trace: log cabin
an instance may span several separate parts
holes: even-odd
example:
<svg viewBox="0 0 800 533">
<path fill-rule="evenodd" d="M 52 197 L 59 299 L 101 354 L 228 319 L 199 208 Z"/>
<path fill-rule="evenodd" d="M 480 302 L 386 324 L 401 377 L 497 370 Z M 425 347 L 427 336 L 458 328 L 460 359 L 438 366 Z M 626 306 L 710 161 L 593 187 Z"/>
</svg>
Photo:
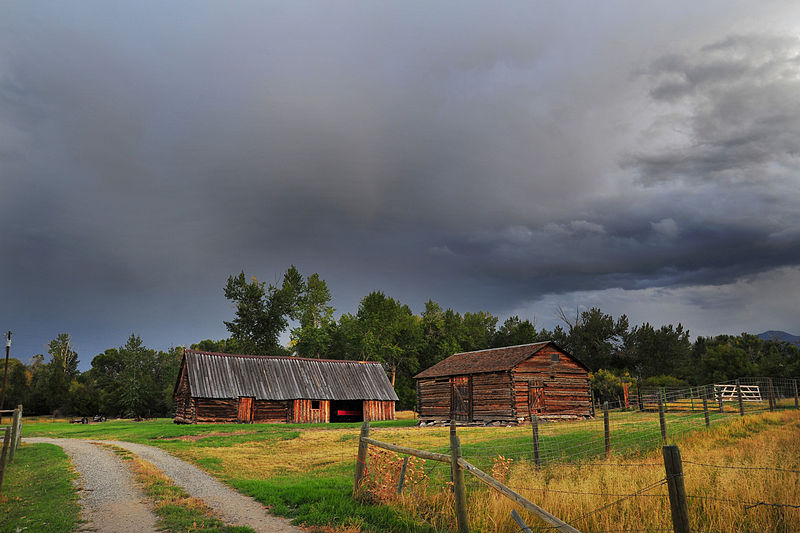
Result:
<svg viewBox="0 0 800 533">
<path fill-rule="evenodd" d="M 519 422 L 530 419 L 532 414 L 554 418 L 578 418 L 592 416 L 589 370 L 586 365 L 551 341 L 530 344 L 460 353 L 455 354 L 416 375 L 418 419 L 422 422 L 440 421 L 487 422 L 496 421 Z"/>
<path fill-rule="evenodd" d="M 397 397 L 381 364 L 374 362 L 313 359 L 292 357 L 239 355 L 197 351 L 185 348 L 173 395 L 175 403 L 175 423 L 245 423 L 262 422 L 312 423 L 394 419 Z"/>
</svg>

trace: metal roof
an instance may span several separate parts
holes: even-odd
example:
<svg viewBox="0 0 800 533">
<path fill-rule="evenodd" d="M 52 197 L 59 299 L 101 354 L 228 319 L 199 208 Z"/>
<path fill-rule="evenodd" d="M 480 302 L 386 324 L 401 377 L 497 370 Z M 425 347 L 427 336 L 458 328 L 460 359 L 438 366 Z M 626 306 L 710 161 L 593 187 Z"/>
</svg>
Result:
<svg viewBox="0 0 800 533">
<path fill-rule="evenodd" d="M 185 349 L 184 362 L 192 396 L 206 398 L 223 398 L 254 397 L 259 400 L 280 400 L 303 399 L 328 400 L 371 400 L 398 401 L 397 396 L 380 363 L 336 360 L 310 359 L 294 357 L 256 356 L 215 353 Z"/>
<path fill-rule="evenodd" d="M 546 346 L 551 345 L 566 355 L 572 358 L 582 366 L 588 370 L 584 363 L 561 348 L 555 343 L 551 341 L 545 341 L 536 343 L 459 353 L 452 355 L 413 377 L 416 379 L 504 371 L 508 370 L 531 357 Z"/>
</svg>

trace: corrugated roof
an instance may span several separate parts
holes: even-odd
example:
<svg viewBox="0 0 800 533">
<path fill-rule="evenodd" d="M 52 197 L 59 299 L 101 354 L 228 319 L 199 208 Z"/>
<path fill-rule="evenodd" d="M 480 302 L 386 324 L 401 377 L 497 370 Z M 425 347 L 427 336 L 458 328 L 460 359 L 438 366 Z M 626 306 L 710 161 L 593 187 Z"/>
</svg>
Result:
<svg viewBox="0 0 800 533">
<path fill-rule="evenodd" d="M 186 349 L 183 353 L 192 396 L 207 398 L 232 398 L 251 396 L 261 400 L 317 399 L 322 400 L 371 400 L 398 401 L 397 396 L 380 364 L 375 362 L 366 362 L 299 358 L 294 357 L 257 356 L 213 353 Z"/>
<path fill-rule="evenodd" d="M 475 351 L 454 354 L 420 373 L 415 376 L 416 379 L 504 371 L 509 370 L 538 352 L 547 345 L 552 345 L 565 354 L 571 357 L 586 368 L 586 365 L 551 341 L 545 341 L 536 343 Z"/>
</svg>

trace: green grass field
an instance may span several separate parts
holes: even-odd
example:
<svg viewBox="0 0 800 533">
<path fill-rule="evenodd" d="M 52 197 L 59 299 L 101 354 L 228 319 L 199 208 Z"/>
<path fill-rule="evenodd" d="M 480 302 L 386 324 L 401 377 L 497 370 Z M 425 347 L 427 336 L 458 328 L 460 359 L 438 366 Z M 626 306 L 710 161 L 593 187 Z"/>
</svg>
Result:
<svg viewBox="0 0 800 533">
<path fill-rule="evenodd" d="M 23 431 L 26 436 L 42 436 L 124 440 L 157 446 L 199 466 L 240 491 L 271 507 L 274 514 L 291 518 L 298 524 L 328 532 L 384 531 L 403 532 L 424 532 L 449 529 L 452 524 L 446 513 L 448 496 L 442 491 L 449 479 L 449 468 L 435 464 L 424 465 L 423 469 L 438 501 L 412 505 L 377 505 L 355 500 L 352 496 L 353 471 L 360 424 L 231 424 L 175 425 L 169 418 L 144 422 L 116 421 L 86 425 L 62 423 L 26 423 Z M 583 468 L 592 462 L 604 460 L 603 419 L 589 421 L 545 422 L 540 424 L 541 452 L 549 471 L 557 472 L 561 463 Z M 533 450 L 530 425 L 506 427 L 462 427 L 458 429 L 465 458 L 487 472 L 491 471 L 495 459 L 499 454 L 511 460 L 516 467 L 532 464 Z M 651 455 L 660 447 L 661 437 L 657 413 L 628 411 L 611 413 L 611 436 L 614 461 L 637 460 Z M 371 437 L 404 446 L 448 453 L 449 429 L 445 427 L 416 427 L 413 419 L 372 423 Z M 667 414 L 668 439 L 673 442 L 688 442 L 706 433 L 702 411 Z M 711 412 L 712 433 L 740 420 L 738 414 L 730 409 L 725 413 Z M 483 487 L 474 481 L 469 487 L 476 503 L 488 497 Z"/>
<path fill-rule="evenodd" d="M 54 533 L 74 531 L 78 523 L 80 509 L 75 489 L 72 485 L 72 481 L 76 476 L 68 458 L 58 446 L 47 444 L 26 444 L 17 449 L 13 462 L 7 468 L 0 498 L 0 532 L 45 531 Z"/>
</svg>

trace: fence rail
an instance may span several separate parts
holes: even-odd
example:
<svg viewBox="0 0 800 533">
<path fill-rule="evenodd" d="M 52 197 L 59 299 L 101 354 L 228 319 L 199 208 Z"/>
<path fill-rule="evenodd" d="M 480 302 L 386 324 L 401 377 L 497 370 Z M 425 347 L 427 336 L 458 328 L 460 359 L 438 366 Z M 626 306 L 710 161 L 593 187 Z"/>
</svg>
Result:
<svg viewBox="0 0 800 533">
<path fill-rule="evenodd" d="M 7 465 L 13 461 L 15 452 L 21 440 L 22 412 L 22 405 L 18 405 L 17 409 L 1 411 L 12 413 L 11 424 L 2 428 L 3 432 L 2 448 L 0 451 L 0 494 L 2 494 L 2 487 Z"/>
<path fill-rule="evenodd" d="M 645 401 L 594 406 L 599 418 L 585 421 L 548 422 L 532 416 L 531 429 L 507 424 L 500 427 L 475 427 L 462 430 L 459 441 L 459 452 L 464 454 L 456 461 L 457 467 L 546 522 L 533 530 L 546 530 L 576 531 L 587 518 L 632 498 L 669 498 L 672 493 L 681 491 L 670 486 L 684 472 L 668 471 L 666 455 L 662 478 L 651 482 L 645 478 L 644 485 L 627 495 L 618 490 L 598 495 L 617 499 L 578 517 L 565 517 L 569 524 L 533 503 L 527 491 L 556 492 L 579 495 L 587 494 L 587 490 L 570 490 L 569 484 L 560 491 L 545 487 L 529 487 L 530 483 L 511 482 L 491 476 L 493 460 L 501 456 L 541 468 L 554 463 L 565 462 L 581 465 L 648 467 L 662 466 L 658 463 L 634 464 L 619 464 L 607 462 L 611 453 L 643 452 L 661 447 L 690 432 L 739 419 L 747 414 L 798 408 L 798 379 L 744 378 L 739 380 L 678 389 L 657 389 L 650 392 L 651 410 Z M 373 446 L 397 453 L 434 461 L 438 464 L 450 463 L 454 490 L 458 491 L 456 471 L 452 465 L 453 447 L 445 454 L 441 433 L 422 428 L 410 434 L 393 433 L 387 428 L 365 433 L 359 441 L 359 457 L 357 465 L 365 476 L 369 447 Z M 800 507 L 793 502 L 742 501 L 743 508 L 785 508 L 791 510 Z M 685 531 L 685 504 L 678 504 L 673 513 L 673 531 Z M 703 495 L 684 493 L 681 499 L 695 501 Z M 392 475 L 401 477 L 397 486 L 402 488 L 402 474 L 406 470 L 397 468 Z M 642 394 L 630 395 L 635 399 L 647 397 L 649 392 L 642 389 Z M 545 521 L 547 515 L 561 522 L 556 524 Z M 361 486 L 357 467 L 356 487 Z M 706 464 L 698 462 L 683 461 L 690 465 Z M 675 466 L 674 454 L 670 451 L 671 463 Z M 451 421 L 451 432 L 456 433 L 455 424 Z M 657 418 L 647 411 L 658 411 Z M 390 438 L 379 438 L 384 431 Z"/>
</svg>

